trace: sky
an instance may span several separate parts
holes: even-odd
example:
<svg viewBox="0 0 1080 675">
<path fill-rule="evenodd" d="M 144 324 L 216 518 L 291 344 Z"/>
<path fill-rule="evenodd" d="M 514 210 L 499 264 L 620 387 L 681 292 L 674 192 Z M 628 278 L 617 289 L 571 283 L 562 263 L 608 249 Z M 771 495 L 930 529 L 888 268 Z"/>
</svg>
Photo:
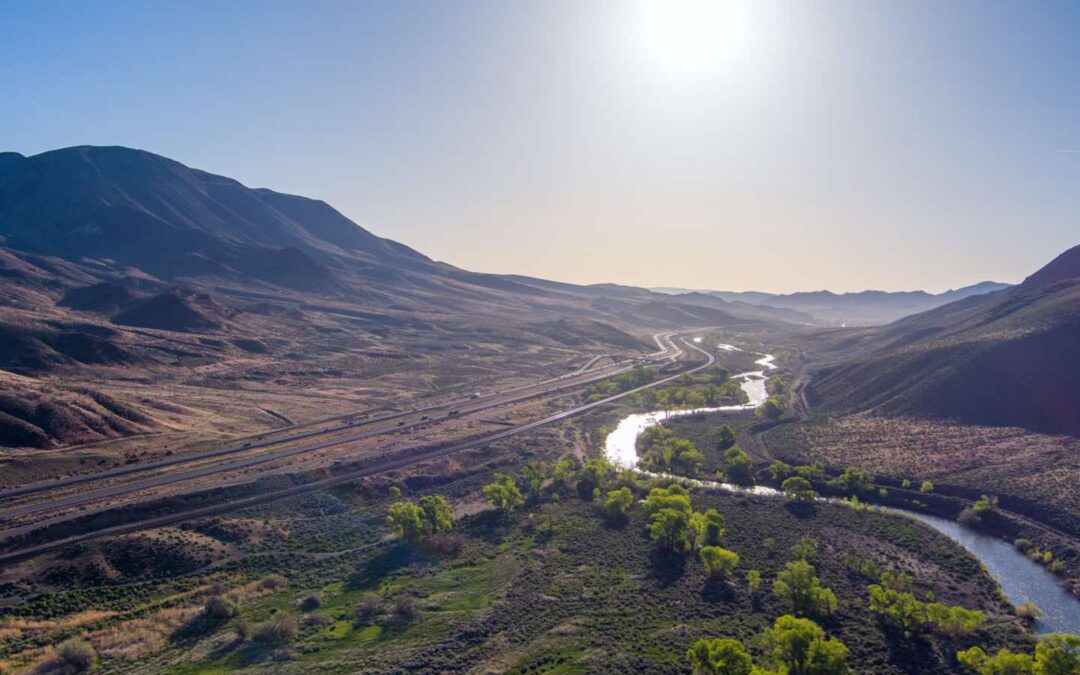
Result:
<svg viewBox="0 0 1080 675">
<path fill-rule="evenodd" d="M 0 149 L 29 155 L 71 145 L 121 145 L 148 150 L 250 185 L 324 199 L 366 228 L 460 267 L 478 271 L 526 274 L 565 281 L 731 290 L 943 290 L 987 279 L 1017 282 L 1080 238 L 1080 3 L 967 1 L 588 0 L 394 1 L 74 2 L 0 0 Z"/>
</svg>

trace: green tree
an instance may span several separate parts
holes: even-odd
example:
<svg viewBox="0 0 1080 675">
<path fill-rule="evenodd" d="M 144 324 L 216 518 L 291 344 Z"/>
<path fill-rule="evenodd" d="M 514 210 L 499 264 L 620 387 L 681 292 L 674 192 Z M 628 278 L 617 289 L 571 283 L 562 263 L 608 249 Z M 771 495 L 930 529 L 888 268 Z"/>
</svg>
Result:
<svg viewBox="0 0 1080 675">
<path fill-rule="evenodd" d="M 920 491 L 923 493 L 932 493 L 934 490 L 934 484 L 928 480 L 923 480 L 920 486 Z"/>
<path fill-rule="evenodd" d="M 580 495 L 592 495 L 595 490 L 603 488 L 608 475 L 614 470 L 611 464 L 605 457 L 597 457 L 588 460 L 578 472 L 578 491 Z"/>
<path fill-rule="evenodd" d="M 732 551 L 718 546 L 705 546 L 699 550 L 700 557 L 710 577 L 726 578 L 737 566 L 739 561 L 739 556 Z"/>
<path fill-rule="evenodd" d="M 1043 636 L 1036 647 L 1035 658 L 1036 675 L 1075 675 L 1080 672 L 1080 637 L 1066 634 L 1048 634 Z"/>
<path fill-rule="evenodd" d="M 863 495 L 871 489 L 873 482 L 873 477 L 869 471 L 861 469 L 847 468 L 839 477 L 836 482 L 838 487 L 850 494 L 857 495 Z"/>
<path fill-rule="evenodd" d="M 920 631 L 922 627 L 927 621 L 926 606 L 911 593 L 888 588 L 875 584 L 867 587 L 870 593 L 869 608 L 887 622 L 902 630 L 905 636 L 909 637 Z"/>
<path fill-rule="evenodd" d="M 778 396 L 770 396 L 756 409 L 755 414 L 759 417 L 766 420 L 776 420 L 783 416 L 785 409 L 783 402 Z"/>
<path fill-rule="evenodd" d="M 652 514 L 648 528 L 651 539 L 658 542 L 666 548 L 676 551 L 683 551 L 691 548 L 690 529 L 691 512 L 669 508 L 662 508 Z"/>
<path fill-rule="evenodd" d="M 725 461 L 726 465 L 725 474 L 726 480 L 732 483 L 740 485 L 753 485 L 754 481 L 753 474 L 753 465 L 748 454 L 737 446 L 732 446 L 725 451 Z"/>
<path fill-rule="evenodd" d="M 953 639 L 957 639 L 970 635 L 981 628 L 986 624 L 986 615 L 979 611 L 967 609 L 959 606 L 951 606 L 938 603 L 929 603 L 925 606 L 926 612 L 926 620 L 932 630 L 937 633 Z"/>
<path fill-rule="evenodd" d="M 440 495 L 426 495 L 419 498 L 419 506 L 422 512 L 425 532 L 430 535 L 447 532 L 453 529 L 454 521 L 453 511 L 446 499 Z"/>
<path fill-rule="evenodd" d="M 957 659 L 960 664 L 980 675 L 1035 675 L 1034 664 L 1032 657 L 1026 654 L 1017 654 L 1004 649 L 1000 650 L 995 655 L 989 655 L 977 646 L 957 653 Z"/>
<path fill-rule="evenodd" d="M 633 503 L 633 494 L 628 487 L 623 487 L 616 490 L 609 491 L 604 502 L 604 508 L 608 515 L 615 518 L 624 516 L 629 510 Z"/>
<path fill-rule="evenodd" d="M 825 631 L 813 621 L 789 615 L 784 615 L 776 619 L 773 627 L 765 631 L 761 640 L 766 649 L 770 665 L 783 673 L 790 675 L 842 675 L 848 672 L 847 664 L 848 650 L 842 642 L 826 637 Z"/>
<path fill-rule="evenodd" d="M 736 438 L 735 434 L 729 425 L 725 423 L 715 428 L 714 435 L 717 439 L 716 444 L 717 449 L 722 450 L 726 450 L 735 445 Z"/>
<path fill-rule="evenodd" d="M 710 508 L 704 512 L 696 512 L 692 515 L 691 526 L 696 534 L 696 546 L 714 545 L 718 543 L 725 533 L 725 517 L 714 508 Z"/>
<path fill-rule="evenodd" d="M 831 589 L 822 586 L 813 566 L 805 560 L 788 561 L 784 569 L 780 571 L 773 585 L 773 594 L 789 604 L 796 615 L 806 616 L 827 615 L 835 611 L 837 604 L 836 596 Z"/>
<path fill-rule="evenodd" d="M 496 472 L 494 481 L 483 487 L 483 493 L 486 499 L 494 506 L 507 514 L 524 504 L 524 499 L 514 479 L 509 475 Z"/>
<path fill-rule="evenodd" d="M 799 502 L 811 502 L 816 498 L 817 494 L 808 480 L 800 476 L 793 476 L 783 481 L 781 490 L 789 499 Z"/>
<path fill-rule="evenodd" d="M 679 484 L 673 484 L 665 488 L 652 488 L 644 501 L 644 508 L 646 513 L 651 514 L 663 509 L 668 508 L 687 512 L 688 518 L 691 511 L 691 502 L 687 490 Z"/>
<path fill-rule="evenodd" d="M 699 640 L 688 650 L 687 656 L 693 669 L 696 674 L 719 675 L 751 675 L 754 671 L 750 655 L 746 652 L 741 643 L 736 640 L 728 638 L 715 638 L 710 640 L 705 639 Z"/>
<path fill-rule="evenodd" d="M 782 461 L 776 460 L 769 467 L 769 471 L 774 481 L 780 482 L 794 474 L 794 467 Z"/>
<path fill-rule="evenodd" d="M 411 502 L 402 500 L 395 502 L 388 508 L 387 523 L 397 536 L 411 543 L 417 543 L 422 539 L 425 533 L 424 518 L 424 512 L 419 506 Z"/>
</svg>

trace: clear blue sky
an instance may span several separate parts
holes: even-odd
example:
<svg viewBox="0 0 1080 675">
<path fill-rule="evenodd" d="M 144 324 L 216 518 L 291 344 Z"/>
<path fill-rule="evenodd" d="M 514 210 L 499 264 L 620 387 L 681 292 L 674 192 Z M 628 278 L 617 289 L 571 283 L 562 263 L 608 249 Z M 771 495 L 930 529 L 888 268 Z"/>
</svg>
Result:
<svg viewBox="0 0 1080 675">
<path fill-rule="evenodd" d="M 439 2 L 65 2 L 0 0 L 0 149 L 30 154 L 75 144 L 118 144 L 146 149 L 252 185 L 323 198 L 366 227 L 459 266 L 482 271 L 525 273 L 568 281 L 765 290 L 943 289 L 989 278 L 1014 282 L 1080 239 L 1080 3 L 927 1 L 731 2 L 542 1 Z"/>
</svg>

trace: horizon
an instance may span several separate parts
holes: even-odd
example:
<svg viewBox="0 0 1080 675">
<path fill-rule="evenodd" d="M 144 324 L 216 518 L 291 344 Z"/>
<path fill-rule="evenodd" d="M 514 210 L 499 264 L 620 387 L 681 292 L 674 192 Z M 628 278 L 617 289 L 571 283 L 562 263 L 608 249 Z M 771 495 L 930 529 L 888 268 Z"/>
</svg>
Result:
<svg viewBox="0 0 1080 675">
<path fill-rule="evenodd" d="M 251 185 L 324 200 L 366 229 L 464 269 L 580 283 L 787 293 L 822 288 L 837 292 L 921 290 L 937 293 L 989 280 L 1015 284 L 1069 247 L 1080 204 L 1073 187 L 1080 160 L 1080 94 L 1059 86 L 1080 50 L 1069 38 L 1080 25 L 1080 9 L 1070 5 L 1006 6 L 861 6 L 856 3 L 674 3 L 357 4 L 328 2 L 314 7 L 275 3 L 180 8 L 123 3 L 92 7 L 71 3 L 11 5 L 0 38 L 9 88 L 22 94 L 0 103 L 0 147 L 29 156 L 70 144 L 137 147 Z"/>
</svg>

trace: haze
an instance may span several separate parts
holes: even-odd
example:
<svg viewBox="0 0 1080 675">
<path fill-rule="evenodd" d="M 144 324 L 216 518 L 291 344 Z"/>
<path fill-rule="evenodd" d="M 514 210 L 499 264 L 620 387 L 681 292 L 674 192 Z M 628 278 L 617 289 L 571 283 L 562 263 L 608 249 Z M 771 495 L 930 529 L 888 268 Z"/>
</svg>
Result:
<svg viewBox="0 0 1080 675">
<path fill-rule="evenodd" d="M 1080 92 L 1074 87 L 1080 14 L 1075 5 L 1000 3 L 730 3 L 525 2 L 421 3 L 147 3 L 1 3 L 0 8 L 0 149 L 32 154 L 72 144 L 123 145 L 142 148 L 257 186 L 323 198 L 369 229 L 464 268 L 573 281 L 775 291 L 921 288 L 938 291 L 985 279 L 1016 281 L 1074 242 L 1080 206 Z"/>
</svg>

